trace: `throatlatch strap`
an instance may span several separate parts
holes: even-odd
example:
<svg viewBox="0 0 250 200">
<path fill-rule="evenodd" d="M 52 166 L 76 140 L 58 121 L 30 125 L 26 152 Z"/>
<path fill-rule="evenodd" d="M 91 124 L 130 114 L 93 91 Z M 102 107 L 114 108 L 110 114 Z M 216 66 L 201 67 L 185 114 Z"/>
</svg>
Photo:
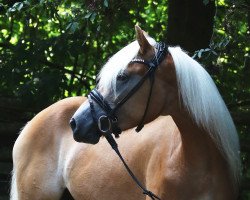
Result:
<svg viewBox="0 0 250 200">
<path fill-rule="evenodd" d="M 152 91 L 154 83 L 154 75 L 152 74 L 151 73 L 149 78 L 150 82 L 150 89 L 146 105 L 146 108 L 145 108 L 143 116 L 140 122 L 135 130 L 136 132 L 140 132 L 143 127 L 144 127 L 144 123 L 145 119 L 149 106 L 150 100 L 152 95 Z"/>
<path fill-rule="evenodd" d="M 112 133 L 107 133 L 105 137 L 109 143 L 120 159 L 125 167 L 127 171 L 137 185 L 143 190 L 143 194 L 147 195 L 148 196 L 153 200 L 157 199 L 160 200 L 162 200 L 152 192 L 146 189 L 136 177 L 133 172 L 132 172 L 128 166 L 120 153 L 119 148 L 118 150 L 118 145 L 111 134 Z"/>
</svg>

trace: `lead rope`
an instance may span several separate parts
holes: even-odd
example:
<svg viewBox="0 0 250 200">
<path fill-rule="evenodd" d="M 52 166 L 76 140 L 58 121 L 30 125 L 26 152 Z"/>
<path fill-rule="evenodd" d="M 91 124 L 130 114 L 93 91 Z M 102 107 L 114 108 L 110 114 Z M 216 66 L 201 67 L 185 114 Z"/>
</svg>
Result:
<svg viewBox="0 0 250 200">
<path fill-rule="evenodd" d="M 105 137 L 111 146 L 112 148 L 116 153 L 117 154 L 124 165 L 127 171 L 132 178 L 139 187 L 143 190 L 143 194 L 147 195 L 148 196 L 153 200 L 157 199 L 160 200 L 162 200 L 152 192 L 146 189 L 136 177 L 133 172 L 132 172 L 128 166 L 120 153 L 119 148 L 118 150 L 118 145 L 111 134 L 110 133 L 106 133 Z"/>
</svg>

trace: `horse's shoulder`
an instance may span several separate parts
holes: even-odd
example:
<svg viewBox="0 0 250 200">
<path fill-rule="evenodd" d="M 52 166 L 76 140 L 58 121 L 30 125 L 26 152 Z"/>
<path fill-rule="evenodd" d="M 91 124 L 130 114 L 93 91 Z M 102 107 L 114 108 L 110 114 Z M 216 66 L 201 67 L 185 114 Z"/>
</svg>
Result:
<svg viewBox="0 0 250 200">
<path fill-rule="evenodd" d="M 65 126 L 69 127 L 69 121 L 71 117 L 77 109 L 86 99 L 85 97 L 69 97 L 71 98 L 66 98 L 59 101 L 42 110 L 27 123 L 22 132 L 28 132 L 33 135 L 32 132 L 36 135 L 41 133 L 42 132 L 48 132 L 55 131 L 53 130 L 60 128 L 58 127 L 64 128 Z"/>
<path fill-rule="evenodd" d="M 46 108 L 37 114 L 37 115 L 32 119 L 37 121 L 44 120 L 49 120 L 53 119 L 60 120 L 60 118 L 68 118 L 70 115 L 70 118 L 77 109 L 86 99 L 85 97 L 70 97 L 68 98 L 67 98 L 60 100 Z"/>
<path fill-rule="evenodd" d="M 66 112 L 71 111 L 69 110 L 73 110 L 75 111 L 86 99 L 86 97 L 78 96 L 76 97 L 69 97 L 58 101 L 47 108 L 49 111 L 53 111 L 53 110 L 57 112 L 61 111 Z"/>
</svg>

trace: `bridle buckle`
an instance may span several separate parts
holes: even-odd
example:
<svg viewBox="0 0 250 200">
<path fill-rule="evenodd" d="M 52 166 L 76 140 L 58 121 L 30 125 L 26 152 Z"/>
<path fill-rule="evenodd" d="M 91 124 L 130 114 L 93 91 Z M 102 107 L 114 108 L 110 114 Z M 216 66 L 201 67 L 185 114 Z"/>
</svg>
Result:
<svg viewBox="0 0 250 200">
<path fill-rule="evenodd" d="M 107 133 L 107 132 L 111 131 L 111 122 L 109 117 L 105 115 L 103 115 L 99 117 L 98 122 L 98 126 L 99 130 L 103 133 Z"/>
</svg>

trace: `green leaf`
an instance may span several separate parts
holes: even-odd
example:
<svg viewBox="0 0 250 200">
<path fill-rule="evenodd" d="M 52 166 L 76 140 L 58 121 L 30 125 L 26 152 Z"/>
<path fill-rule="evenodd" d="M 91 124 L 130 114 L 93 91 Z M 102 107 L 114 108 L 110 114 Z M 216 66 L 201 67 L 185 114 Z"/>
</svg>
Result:
<svg viewBox="0 0 250 200">
<path fill-rule="evenodd" d="M 27 0 L 26 0 L 22 3 L 25 5 L 26 5 L 30 6 L 30 2 Z"/>
<path fill-rule="evenodd" d="M 72 24 L 73 23 L 69 23 L 66 28 L 66 30 L 70 29 L 70 28 Z"/>
<path fill-rule="evenodd" d="M 198 58 L 201 58 L 202 52 L 203 54 L 203 49 L 201 49 L 198 53 Z"/>
<path fill-rule="evenodd" d="M 94 13 L 90 12 L 88 13 L 83 17 L 86 19 L 90 18 L 90 16 Z"/>
<path fill-rule="evenodd" d="M 206 6 L 207 4 L 208 6 L 209 0 L 203 0 L 203 4 Z"/>
<path fill-rule="evenodd" d="M 99 32 L 101 28 L 100 24 L 99 26 L 98 24 L 97 31 Z"/>
<path fill-rule="evenodd" d="M 91 16 L 90 19 L 91 23 L 92 22 L 94 21 L 97 14 L 97 13 L 94 12 Z"/>
<path fill-rule="evenodd" d="M 20 2 L 18 6 L 17 5 L 17 10 L 20 11 L 23 7 L 23 3 Z"/>
<path fill-rule="evenodd" d="M 39 3 L 42 4 L 46 2 L 46 0 L 40 0 Z"/>
<path fill-rule="evenodd" d="M 206 48 L 205 50 L 204 48 L 204 52 L 207 52 L 211 50 L 210 48 Z"/>
<path fill-rule="evenodd" d="M 218 55 L 217 52 L 216 53 L 213 49 L 211 52 L 215 55 L 217 56 Z"/>
<path fill-rule="evenodd" d="M 104 0 L 104 6 L 107 7 L 109 6 L 108 0 Z"/>
<path fill-rule="evenodd" d="M 66 28 L 67 31 L 68 29 L 70 33 L 74 33 L 78 28 L 79 30 L 79 23 L 77 22 L 72 22 L 69 24 L 68 25 Z"/>
<path fill-rule="evenodd" d="M 23 8 L 23 3 L 21 2 L 16 2 L 12 7 L 8 9 L 8 12 L 12 12 L 19 11 Z"/>
</svg>

